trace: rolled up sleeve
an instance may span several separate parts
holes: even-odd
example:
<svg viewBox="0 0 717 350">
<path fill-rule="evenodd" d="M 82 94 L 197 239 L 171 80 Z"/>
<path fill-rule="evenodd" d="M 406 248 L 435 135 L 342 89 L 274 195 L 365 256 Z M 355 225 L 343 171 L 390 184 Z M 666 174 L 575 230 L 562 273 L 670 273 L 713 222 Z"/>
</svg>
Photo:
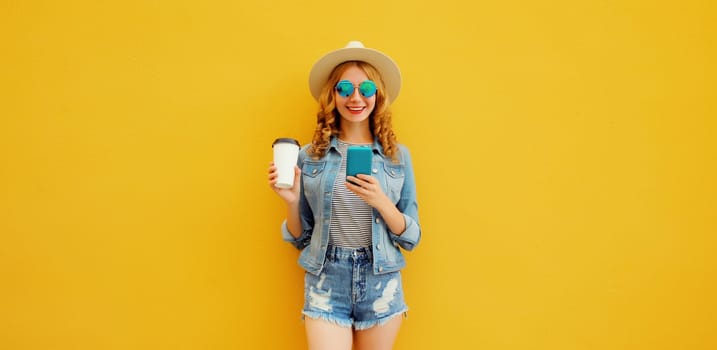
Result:
<svg viewBox="0 0 717 350">
<path fill-rule="evenodd" d="M 418 244 L 420 240 L 421 236 L 421 231 L 419 226 L 416 220 L 409 216 L 404 213 L 404 217 L 406 224 L 406 228 L 403 233 L 399 235 L 389 232 L 391 239 L 405 250 L 410 251 L 414 249 Z"/>
<path fill-rule="evenodd" d="M 421 230 L 418 215 L 418 209 L 415 180 L 411 157 L 407 148 L 400 146 L 401 154 L 405 168 L 405 177 L 400 199 L 397 204 L 397 207 L 404 216 L 406 226 L 404 231 L 400 234 L 389 233 L 390 239 L 404 249 L 409 251 L 414 249 L 420 241 L 421 237 Z"/>
<path fill-rule="evenodd" d="M 310 244 L 314 224 L 313 213 L 306 199 L 304 192 L 303 177 L 300 180 L 300 205 L 299 212 L 302 228 L 302 232 L 298 238 L 295 238 L 288 229 L 287 220 L 284 220 L 281 226 L 282 239 L 291 244 L 298 249 L 302 250 Z M 304 146 L 300 152 L 297 164 L 301 168 L 305 157 L 305 153 L 308 146 Z"/>
<path fill-rule="evenodd" d="M 288 221 L 284 220 L 281 226 L 281 231 L 283 240 L 291 244 L 295 247 L 300 250 L 304 249 L 309 244 L 311 236 L 309 230 L 303 230 L 301 235 L 297 239 L 289 232 L 287 222 Z"/>
</svg>

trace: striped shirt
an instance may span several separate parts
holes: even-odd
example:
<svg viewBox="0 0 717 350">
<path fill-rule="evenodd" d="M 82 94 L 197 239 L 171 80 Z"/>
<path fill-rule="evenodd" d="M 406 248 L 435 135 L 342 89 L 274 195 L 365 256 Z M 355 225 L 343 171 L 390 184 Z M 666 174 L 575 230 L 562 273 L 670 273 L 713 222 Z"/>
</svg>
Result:
<svg viewBox="0 0 717 350">
<path fill-rule="evenodd" d="M 346 159 L 347 149 L 349 145 L 354 145 L 338 140 L 338 151 L 343 155 L 333 188 L 332 212 L 329 233 L 329 243 L 334 246 L 352 248 L 370 247 L 372 234 L 372 208 L 358 196 L 346 188 L 345 184 L 346 180 Z"/>
</svg>

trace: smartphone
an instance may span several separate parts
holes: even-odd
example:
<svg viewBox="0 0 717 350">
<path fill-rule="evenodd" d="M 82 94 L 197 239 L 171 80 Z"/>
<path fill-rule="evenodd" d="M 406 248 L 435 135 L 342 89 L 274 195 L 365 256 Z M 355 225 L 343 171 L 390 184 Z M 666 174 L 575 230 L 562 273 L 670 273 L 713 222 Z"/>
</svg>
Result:
<svg viewBox="0 0 717 350">
<path fill-rule="evenodd" d="M 371 175 L 372 161 L 372 157 L 373 153 L 371 148 L 367 146 L 349 146 L 347 152 L 347 159 L 346 176 L 354 176 L 361 174 Z"/>
</svg>

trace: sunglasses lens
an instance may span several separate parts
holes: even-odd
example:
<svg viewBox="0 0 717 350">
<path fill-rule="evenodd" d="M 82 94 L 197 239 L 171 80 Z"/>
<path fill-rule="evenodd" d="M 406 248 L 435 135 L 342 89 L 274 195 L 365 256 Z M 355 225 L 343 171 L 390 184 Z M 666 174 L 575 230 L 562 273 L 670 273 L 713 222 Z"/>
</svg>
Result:
<svg viewBox="0 0 717 350">
<path fill-rule="evenodd" d="M 374 82 L 370 80 L 366 80 L 360 84 L 359 89 L 360 93 L 365 97 L 371 97 L 375 94 L 377 90 L 376 86 Z"/>
<path fill-rule="evenodd" d="M 343 80 L 338 82 L 335 88 L 339 95 L 343 97 L 347 97 L 351 96 L 354 92 L 354 85 L 348 80 Z M 368 98 L 374 96 L 377 91 L 377 88 L 374 82 L 370 80 L 366 80 L 359 85 L 359 91 L 361 95 Z"/>
<path fill-rule="evenodd" d="M 347 80 L 343 80 L 338 82 L 335 88 L 336 90 L 341 96 L 346 97 L 350 96 L 353 92 L 354 88 L 353 84 L 349 81 Z"/>
</svg>

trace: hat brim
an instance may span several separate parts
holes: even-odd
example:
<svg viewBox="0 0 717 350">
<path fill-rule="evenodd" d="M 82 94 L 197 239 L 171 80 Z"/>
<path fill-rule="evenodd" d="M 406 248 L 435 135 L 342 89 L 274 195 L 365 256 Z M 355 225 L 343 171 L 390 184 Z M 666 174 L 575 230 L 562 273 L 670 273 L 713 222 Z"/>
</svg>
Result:
<svg viewBox="0 0 717 350">
<path fill-rule="evenodd" d="M 335 67 L 343 62 L 352 61 L 363 61 L 368 63 L 378 70 L 384 82 L 391 103 L 395 101 L 399 94 L 401 86 L 401 76 L 400 71 L 396 63 L 389 57 L 383 53 L 377 50 L 368 48 L 343 48 L 331 52 L 319 59 L 314 65 L 311 70 L 309 78 L 309 88 L 314 98 L 318 100 L 321 90 Z"/>
</svg>

